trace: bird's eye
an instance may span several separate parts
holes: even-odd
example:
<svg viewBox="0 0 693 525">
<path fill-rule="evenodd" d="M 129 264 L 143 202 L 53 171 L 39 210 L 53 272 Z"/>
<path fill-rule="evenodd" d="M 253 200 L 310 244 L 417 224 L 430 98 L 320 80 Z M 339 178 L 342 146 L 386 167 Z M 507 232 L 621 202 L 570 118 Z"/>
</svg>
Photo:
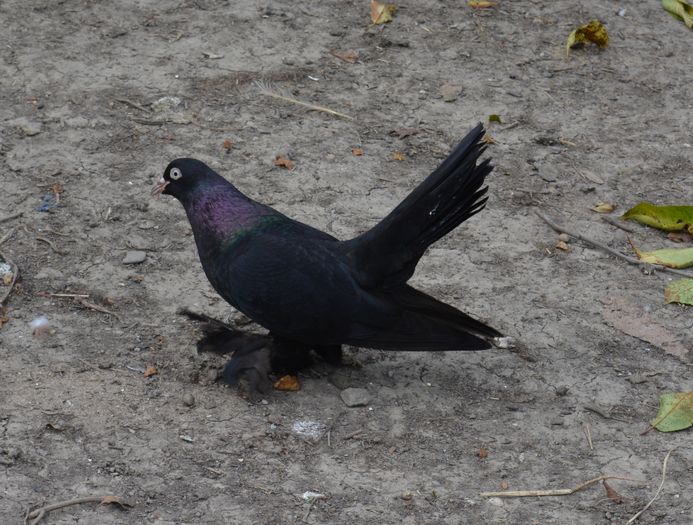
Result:
<svg viewBox="0 0 693 525">
<path fill-rule="evenodd" d="M 182 173 L 180 169 L 176 167 L 172 167 L 169 174 L 172 180 L 177 180 L 181 178 L 182 177 Z"/>
</svg>

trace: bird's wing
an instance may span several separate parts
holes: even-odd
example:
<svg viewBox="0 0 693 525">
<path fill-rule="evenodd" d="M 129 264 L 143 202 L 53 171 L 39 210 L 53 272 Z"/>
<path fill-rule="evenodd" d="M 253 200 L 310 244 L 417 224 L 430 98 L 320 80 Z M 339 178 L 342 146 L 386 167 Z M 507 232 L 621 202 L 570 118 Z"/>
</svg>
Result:
<svg viewBox="0 0 693 525">
<path fill-rule="evenodd" d="M 348 263 L 332 239 L 320 239 L 271 233 L 262 233 L 246 237 L 238 243 L 218 267 L 219 277 L 214 284 L 220 294 L 235 307 L 274 333 L 306 342 L 341 343 L 351 323 L 390 315 L 389 306 L 363 291 L 355 281 Z"/>
</svg>

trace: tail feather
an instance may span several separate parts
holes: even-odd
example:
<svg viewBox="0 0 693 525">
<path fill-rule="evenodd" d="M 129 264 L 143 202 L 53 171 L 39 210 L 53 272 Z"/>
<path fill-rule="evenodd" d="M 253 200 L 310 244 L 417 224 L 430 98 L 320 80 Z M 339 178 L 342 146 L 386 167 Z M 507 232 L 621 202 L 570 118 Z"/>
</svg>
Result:
<svg viewBox="0 0 693 525">
<path fill-rule="evenodd" d="M 357 330 L 346 343 L 356 346 L 385 350 L 414 351 L 464 351 L 483 350 L 491 348 L 491 344 L 487 341 L 466 331 L 462 328 L 443 320 L 412 311 L 404 311 L 394 324 L 384 329 L 380 329 L 374 332 L 366 326 L 360 334 Z"/>
<path fill-rule="evenodd" d="M 483 127 L 479 124 L 462 141 L 446 160 L 386 217 L 372 229 L 353 239 L 342 244 L 345 251 L 351 259 L 357 280 L 366 288 L 384 287 L 392 288 L 405 283 L 412 275 L 419 260 L 427 248 L 484 207 L 486 202 L 487 188 L 482 187 L 485 177 L 493 170 L 489 161 L 477 162 L 485 147 L 481 139 L 484 133 Z"/>
<path fill-rule="evenodd" d="M 352 345 L 389 350 L 450 350 L 483 350 L 491 347 L 488 339 L 501 336 L 500 332 L 449 305 L 445 304 L 410 286 L 406 285 L 378 294 L 380 299 L 391 303 L 399 313 L 389 325 L 375 328 L 365 325 L 361 325 L 352 331 L 351 337 L 347 342 Z"/>
</svg>

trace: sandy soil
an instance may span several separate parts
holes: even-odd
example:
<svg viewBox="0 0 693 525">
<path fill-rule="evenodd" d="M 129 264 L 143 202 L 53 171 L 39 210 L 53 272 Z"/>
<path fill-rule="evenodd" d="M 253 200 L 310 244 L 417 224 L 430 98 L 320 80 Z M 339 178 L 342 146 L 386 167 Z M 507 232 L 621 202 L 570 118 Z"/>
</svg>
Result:
<svg viewBox="0 0 693 525">
<path fill-rule="evenodd" d="M 663 303 L 662 290 L 672 275 L 649 274 L 577 241 L 565 253 L 554 248 L 558 236 L 533 213 L 536 208 L 627 254 L 627 235 L 588 209 L 599 201 L 615 202 L 621 211 L 643 199 L 692 204 L 690 31 L 652 2 L 499 1 L 499 8 L 479 12 L 462 2 L 404 1 L 392 24 L 369 28 L 368 2 L 214 1 L 48 2 L 10 0 L 0 3 L 0 218 L 22 211 L 23 216 L 0 223 L 0 237 L 14 231 L 1 249 L 22 271 L 6 305 L 7 321 L 0 330 L 0 522 L 21 523 L 27 508 L 81 496 L 114 494 L 132 501 L 131 511 L 85 503 L 50 513 L 44 523 L 349 523 L 589 524 L 624 523 L 655 494 L 665 453 L 674 447 L 661 496 L 637 523 L 692 524 L 693 451 L 690 432 L 644 434 L 662 392 L 693 390 L 691 309 Z M 242 318 L 216 296 L 202 273 L 184 211 L 171 199 L 151 200 L 148 190 L 171 158 L 190 155 L 206 161 L 251 196 L 345 239 L 371 226 L 427 175 L 471 126 L 494 113 L 503 119 L 489 130 L 498 143 L 487 150 L 495 163 L 487 209 L 431 249 L 412 280 L 415 285 L 491 323 L 519 341 L 518 349 L 456 354 L 390 353 L 350 349 L 351 365 L 335 370 L 323 364 L 303 375 L 300 393 L 273 392 L 256 404 L 214 380 L 224 358 L 196 354 L 198 328 L 174 313 L 183 306 L 240 323 Z M 598 484 L 572 496 L 516 499 L 480 498 L 481 491 L 566 488 L 602 474 L 638 479 L 611 482 L 624 501 L 614 504 Z M 593 18 L 604 20 L 612 38 L 607 50 L 585 47 L 566 59 L 563 44 L 572 28 Z M 260 95 L 256 80 L 288 95 L 350 115 L 351 121 Z M 367 407 L 347 408 L 339 397 L 341 388 L 366 388 L 372 397 Z M 669 243 L 662 234 L 633 224 L 633 241 L 650 249 Z M 55 333 L 33 338 L 29 322 L 44 314 Z M 144 263 L 123 265 L 126 252 L 146 251 Z M 291 156 L 294 172 L 273 165 L 277 153 Z M 333 52 L 358 51 L 357 63 L 341 61 Z M 312 504 L 301 498 L 306 490 L 325 495 Z M 57 203 L 41 199 L 63 189 Z M 89 297 L 56 297 L 48 293 L 81 294 Z M 148 365 L 159 373 L 145 378 Z"/>
</svg>

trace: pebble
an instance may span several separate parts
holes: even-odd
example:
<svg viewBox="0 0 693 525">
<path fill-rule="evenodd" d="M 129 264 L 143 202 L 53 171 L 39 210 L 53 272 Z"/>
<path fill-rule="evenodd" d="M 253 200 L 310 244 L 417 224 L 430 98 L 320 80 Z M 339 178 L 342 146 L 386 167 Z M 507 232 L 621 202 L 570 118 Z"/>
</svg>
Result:
<svg viewBox="0 0 693 525">
<path fill-rule="evenodd" d="M 453 84 L 445 84 L 440 89 L 440 94 L 445 102 L 452 102 L 456 100 L 459 96 L 462 90 L 462 86 Z"/>
<path fill-rule="evenodd" d="M 644 383 L 648 381 L 648 378 L 642 374 L 634 374 L 628 378 L 628 381 L 632 384 L 640 384 Z"/>
<path fill-rule="evenodd" d="M 570 241 L 570 236 L 564 233 L 561 233 L 558 237 L 559 241 L 566 242 L 566 243 Z"/>
<path fill-rule="evenodd" d="M 13 125 L 25 136 L 34 136 L 38 134 L 42 131 L 42 124 L 39 122 L 33 121 L 25 117 L 22 117 L 15 119 L 6 123 Z"/>
<path fill-rule="evenodd" d="M 124 264 L 138 264 L 144 262 L 146 259 L 146 252 L 142 251 L 128 251 L 125 256 L 122 262 Z"/>
<path fill-rule="evenodd" d="M 184 393 L 182 400 L 185 406 L 192 407 L 195 405 L 195 400 L 194 396 L 190 393 L 186 393 L 185 395 Z"/>
<path fill-rule="evenodd" d="M 564 421 L 562 417 L 556 417 L 551 420 L 550 424 L 554 426 L 562 426 L 564 425 Z"/>
<path fill-rule="evenodd" d="M 340 391 L 340 396 L 343 402 L 349 407 L 353 407 L 366 406 L 371 400 L 371 396 L 367 390 L 362 388 L 348 388 Z"/>
<path fill-rule="evenodd" d="M 64 277 L 63 273 L 58 270 L 53 268 L 48 267 L 40 269 L 35 275 L 34 278 L 38 280 L 51 279 L 61 279 Z"/>
</svg>

